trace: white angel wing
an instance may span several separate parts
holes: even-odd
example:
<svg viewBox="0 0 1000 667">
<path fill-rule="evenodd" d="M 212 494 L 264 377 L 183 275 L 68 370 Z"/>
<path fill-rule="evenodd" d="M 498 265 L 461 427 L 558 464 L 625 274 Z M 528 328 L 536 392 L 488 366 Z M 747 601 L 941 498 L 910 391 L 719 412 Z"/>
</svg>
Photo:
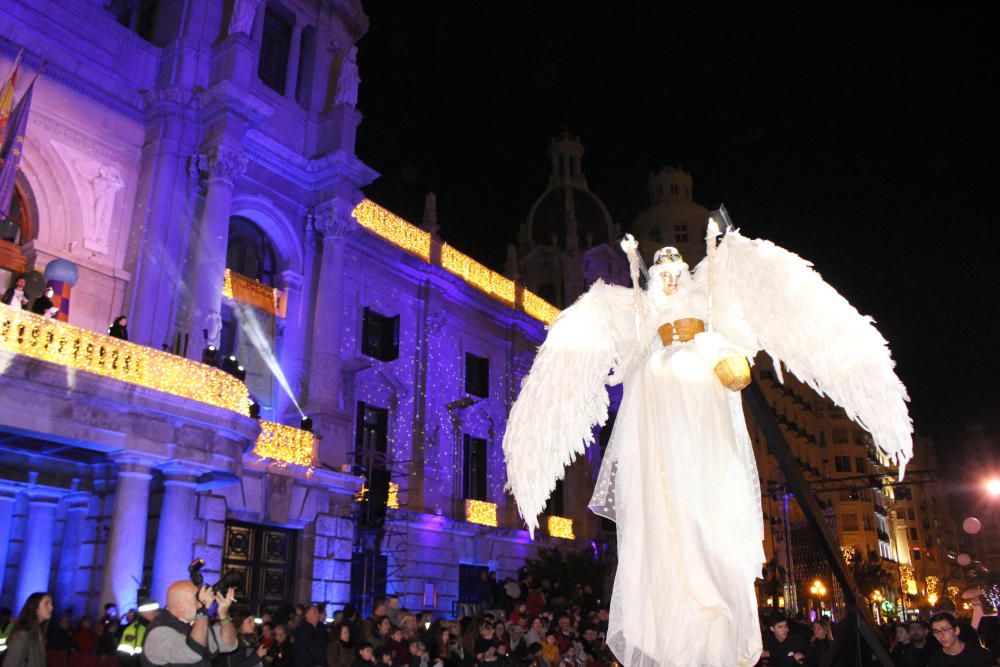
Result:
<svg viewBox="0 0 1000 667">
<path fill-rule="evenodd" d="M 717 250 L 713 273 L 712 305 L 715 327 L 727 338 L 754 351 L 763 349 L 773 358 L 779 377 L 781 362 L 801 380 L 842 407 L 849 417 L 870 432 L 876 445 L 898 464 L 901 479 L 907 462 L 912 456 L 912 425 L 906 404 L 909 399 L 905 387 L 897 376 L 887 343 L 874 326 L 873 318 L 862 315 L 814 271 L 810 262 L 766 240 L 745 238 L 736 230 L 731 230 Z"/>
<path fill-rule="evenodd" d="M 507 468 L 507 484 L 532 535 L 538 524 L 538 517 L 566 467 L 593 441 L 593 427 L 604 424 L 608 417 L 609 398 L 605 387 L 612 372 L 621 369 L 631 355 L 635 339 L 635 309 L 632 289 L 597 282 L 553 322 L 509 415 L 503 445 Z"/>
</svg>

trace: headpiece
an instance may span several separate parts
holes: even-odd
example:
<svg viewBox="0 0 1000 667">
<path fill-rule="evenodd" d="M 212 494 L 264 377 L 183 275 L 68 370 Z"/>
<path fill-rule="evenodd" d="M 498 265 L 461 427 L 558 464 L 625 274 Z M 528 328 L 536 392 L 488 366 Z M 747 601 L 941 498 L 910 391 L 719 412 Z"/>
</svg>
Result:
<svg viewBox="0 0 1000 667">
<path fill-rule="evenodd" d="M 653 266 L 657 265 L 678 262 L 683 262 L 683 258 L 676 248 L 667 246 L 657 250 L 653 258 Z"/>
</svg>

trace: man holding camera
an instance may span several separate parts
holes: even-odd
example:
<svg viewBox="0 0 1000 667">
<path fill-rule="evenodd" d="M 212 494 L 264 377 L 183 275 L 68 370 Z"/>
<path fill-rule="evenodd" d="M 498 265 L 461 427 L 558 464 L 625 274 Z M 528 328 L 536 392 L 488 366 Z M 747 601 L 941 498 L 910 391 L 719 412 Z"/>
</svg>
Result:
<svg viewBox="0 0 1000 667">
<path fill-rule="evenodd" d="M 147 630 L 141 653 L 142 667 L 162 667 L 174 665 L 196 665 L 208 667 L 217 654 L 234 651 L 238 645 L 236 628 L 229 615 L 229 610 L 235 598 L 235 589 L 229 588 L 224 595 L 207 585 L 198 587 L 192 581 L 182 580 L 174 583 L 168 588 L 166 609 L 159 613 Z M 217 603 L 217 617 L 214 623 L 210 622 L 207 611 L 213 602 Z"/>
</svg>

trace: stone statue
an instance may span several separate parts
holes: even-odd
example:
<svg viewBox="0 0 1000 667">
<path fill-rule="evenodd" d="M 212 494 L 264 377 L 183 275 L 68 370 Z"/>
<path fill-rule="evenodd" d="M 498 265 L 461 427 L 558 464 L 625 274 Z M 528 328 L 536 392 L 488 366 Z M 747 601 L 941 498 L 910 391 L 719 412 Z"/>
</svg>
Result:
<svg viewBox="0 0 1000 667">
<path fill-rule="evenodd" d="M 338 75 L 334 100 L 334 106 L 345 104 L 354 107 L 357 103 L 357 93 L 360 80 L 359 72 L 356 60 L 357 47 L 352 47 L 345 55 L 342 61 Z"/>
<path fill-rule="evenodd" d="M 252 36 L 253 26 L 260 0 L 233 0 L 233 8 L 229 23 L 228 34 L 233 35 L 238 33 L 242 33 L 248 36 Z"/>
<path fill-rule="evenodd" d="M 111 165 L 101 165 L 96 176 L 91 182 L 94 200 L 94 226 L 92 231 L 91 238 L 98 246 L 107 247 L 109 229 L 112 221 L 113 209 L 117 192 L 125 186 L 118 169 Z"/>
</svg>

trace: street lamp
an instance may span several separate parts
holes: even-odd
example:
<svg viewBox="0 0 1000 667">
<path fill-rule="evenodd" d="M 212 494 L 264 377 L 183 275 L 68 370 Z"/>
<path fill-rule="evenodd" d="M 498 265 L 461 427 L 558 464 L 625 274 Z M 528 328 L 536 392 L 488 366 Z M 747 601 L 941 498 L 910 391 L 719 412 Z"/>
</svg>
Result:
<svg viewBox="0 0 1000 667">
<path fill-rule="evenodd" d="M 828 591 L 822 581 L 817 579 L 813 583 L 810 589 L 810 593 L 817 597 L 824 597 Z"/>
</svg>

